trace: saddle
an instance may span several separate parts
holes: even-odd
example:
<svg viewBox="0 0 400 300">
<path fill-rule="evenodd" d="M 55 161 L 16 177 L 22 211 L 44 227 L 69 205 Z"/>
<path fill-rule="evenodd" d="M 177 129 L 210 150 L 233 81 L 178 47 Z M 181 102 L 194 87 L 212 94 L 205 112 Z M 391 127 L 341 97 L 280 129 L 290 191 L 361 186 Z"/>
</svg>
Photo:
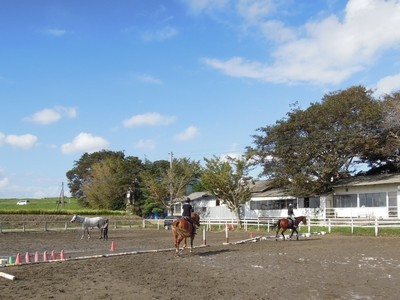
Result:
<svg viewBox="0 0 400 300">
<path fill-rule="evenodd" d="M 295 221 L 290 218 L 288 218 L 288 223 L 291 228 L 294 228 L 298 226 L 295 226 Z"/>
<path fill-rule="evenodd" d="M 191 217 L 185 216 L 183 216 L 182 219 L 186 220 L 192 224 L 192 230 L 195 235 L 196 233 L 196 228 L 195 219 L 194 221 Z"/>
</svg>

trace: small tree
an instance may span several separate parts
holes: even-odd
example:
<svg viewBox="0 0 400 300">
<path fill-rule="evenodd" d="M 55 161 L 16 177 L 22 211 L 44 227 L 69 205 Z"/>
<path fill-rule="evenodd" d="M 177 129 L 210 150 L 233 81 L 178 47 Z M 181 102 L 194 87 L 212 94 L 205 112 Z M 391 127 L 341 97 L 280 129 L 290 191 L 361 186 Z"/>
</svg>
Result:
<svg viewBox="0 0 400 300">
<path fill-rule="evenodd" d="M 199 174 L 200 168 L 199 162 L 193 162 L 186 158 L 181 159 L 175 159 L 171 162 L 163 161 L 157 161 L 146 166 L 145 171 L 140 174 L 146 191 L 146 195 L 149 201 L 156 201 L 166 209 L 171 210 L 174 203 L 175 203 L 185 195 L 186 188 L 191 181 Z"/>
<path fill-rule="evenodd" d="M 229 209 L 234 212 L 237 218 L 237 224 L 240 229 L 242 225 L 241 220 L 240 209 L 243 204 L 250 200 L 251 196 L 250 185 L 252 178 L 248 176 L 249 170 L 249 165 L 246 159 L 236 159 L 228 156 L 226 160 L 224 160 L 215 156 L 213 159 L 204 158 L 206 165 L 201 178 L 203 186 L 212 194 L 218 198 L 222 203 L 226 204 Z"/>
</svg>

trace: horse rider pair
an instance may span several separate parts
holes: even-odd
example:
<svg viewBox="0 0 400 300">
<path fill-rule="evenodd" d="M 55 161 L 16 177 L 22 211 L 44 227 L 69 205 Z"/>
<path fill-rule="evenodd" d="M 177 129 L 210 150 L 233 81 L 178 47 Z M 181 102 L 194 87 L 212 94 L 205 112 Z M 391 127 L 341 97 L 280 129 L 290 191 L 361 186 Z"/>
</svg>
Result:
<svg viewBox="0 0 400 300">
<path fill-rule="evenodd" d="M 193 207 L 190 203 L 190 198 L 187 198 L 184 205 L 183 204 L 182 211 L 182 217 L 187 220 L 192 224 L 193 232 L 193 234 L 196 234 L 196 225 L 191 217 L 191 215 L 194 211 Z"/>
<path fill-rule="evenodd" d="M 290 202 L 288 209 L 288 218 L 292 223 L 293 230 L 294 229 L 298 228 L 297 227 L 296 221 L 294 215 L 293 206 Z"/>
</svg>

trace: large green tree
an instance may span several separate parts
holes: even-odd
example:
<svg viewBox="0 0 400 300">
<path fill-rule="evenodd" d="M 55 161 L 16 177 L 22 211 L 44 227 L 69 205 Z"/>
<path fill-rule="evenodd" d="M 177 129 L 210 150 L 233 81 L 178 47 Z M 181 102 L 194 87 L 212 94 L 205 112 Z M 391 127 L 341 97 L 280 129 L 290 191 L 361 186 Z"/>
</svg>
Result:
<svg viewBox="0 0 400 300">
<path fill-rule="evenodd" d="M 373 174 L 385 172 L 400 172 L 400 92 L 395 92 L 393 93 L 384 95 L 380 102 L 381 110 L 383 117 L 381 122 L 376 124 L 379 131 L 377 135 L 377 143 L 376 147 L 367 148 L 361 158 L 369 165 L 370 169 L 366 174 Z"/>
<path fill-rule="evenodd" d="M 130 183 L 130 179 L 125 175 L 124 161 L 113 158 L 108 158 L 101 162 L 98 162 L 92 165 L 92 169 L 89 178 L 85 182 L 82 190 L 86 200 L 90 207 L 99 209 L 120 210 L 125 208 L 125 197 L 127 189 Z"/>
<path fill-rule="evenodd" d="M 140 215 L 140 204 L 143 200 L 143 196 L 140 187 L 140 180 L 139 176 L 142 166 L 141 161 L 136 157 L 128 156 L 126 158 L 123 152 L 104 151 L 95 152 L 90 154 L 84 153 L 80 159 L 74 163 L 74 168 L 67 172 L 68 184 L 72 196 L 79 198 L 84 205 L 98 208 L 117 209 L 123 209 L 127 201 L 127 192 L 131 190 L 131 205 L 135 204 L 131 210 Z"/>
<path fill-rule="evenodd" d="M 215 156 L 211 159 L 204 158 L 206 165 L 203 170 L 201 178 L 202 184 L 206 190 L 215 196 L 231 210 L 236 215 L 238 227 L 241 227 L 241 219 L 240 210 L 241 206 L 251 199 L 251 191 L 250 191 L 252 179 L 249 175 L 250 165 L 246 159 L 238 159 L 230 157 L 223 159 Z"/>
<path fill-rule="evenodd" d="M 333 181 L 349 176 L 356 170 L 355 166 L 366 161 L 371 154 L 381 145 L 379 124 L 381 124 L 383 116 L 380 102 L 372 97 L 372 91 L 360 86 L 355 86 L 348 89 L 327 94 L 320 103 L 312 103 L 308 109 L 304 110 L 297 107 L 287 114 L 287 118 L 278 121 L 275 125 L 259 128 L 260 135 L 253 135 L 255 147 L 249 147 L 246 153 L 263 166 L 263 175 L 276 180 L 276 184 L 290 186 L 293 196 L 309 196 L 330 191 L 330 187 Z"/>
</svg>

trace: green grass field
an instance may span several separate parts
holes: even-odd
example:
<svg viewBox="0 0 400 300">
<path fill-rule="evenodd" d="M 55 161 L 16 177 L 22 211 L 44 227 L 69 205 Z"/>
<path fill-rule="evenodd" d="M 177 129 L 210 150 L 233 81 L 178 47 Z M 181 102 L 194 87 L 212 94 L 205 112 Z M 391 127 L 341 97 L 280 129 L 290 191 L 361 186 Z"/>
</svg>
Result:
<svg viewBox="0 0 400 300">
<path fill-rule="evenodd" d="M 62 203 L 58 203 L 59 198 L 47 198 L 37 199 L 29 198 L 19 199 L 13 198 L 15 199 L 0 199 L 0 214 L 54 214 L 58 215 L 63 214 L 81 214 L 94 215 L 98 214 L 117 215 L 123 215 L 127 212 L 123 211 L 118 211 L 100 210 L 83 207 L 76 198 L 64 198 L 64 207 L 62 207 Z M 26 205 L 17 205 L 18 200 L 27 200 L 30 202 Z"/>
<path fill-rule="evenodd" d="M 53 198 L 33 199 L 23 198 L 30 202 L 26 205 L 17 205 L 17 202 L 22 199 L 0 199 L 0 210 L 12 210 L 27 211 L 38 210 L 42 211 L 49 210 L 62 210 L 62 205 L 58 204 L 59 198 Z M 64 198 L 64 210 L 80 210 L 84 208 L 79 204 L 78 199 L 72 198 Z"/>
</svg>

